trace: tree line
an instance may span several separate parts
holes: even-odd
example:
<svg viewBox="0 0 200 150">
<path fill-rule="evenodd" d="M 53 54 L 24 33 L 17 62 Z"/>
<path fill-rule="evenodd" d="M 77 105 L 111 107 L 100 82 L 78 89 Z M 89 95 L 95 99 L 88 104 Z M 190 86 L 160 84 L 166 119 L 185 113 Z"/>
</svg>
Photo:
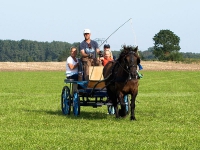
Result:
<svg viewBox="0 0 200 150">
<path fill-rule="evenodd" d="M 149 47 L 151 48 L 147 48 L 149 49 L 141 52 L 139 52 L 142 59 L 143 60 L 148 60 L 146 61 L 150 60 L 148 61 L 153 60 L 158 60 L 153 53 L 153 49 L 154 51 L 153 47 Z M 184 52 L 180 52 L 181 57 L 182 55 L 182 60 L 180 61 L 183 61 L 185 59 L 195 59 L 200 60 L 200 53 L 185 52 L 184 54 Z"/>
<path fill-rule="evenodd" d="M 23 40 L 18 41 L 8 40 L 0 40 L 0 61 L 3 62 L 9 61 L 14 62 L 36 62 L 59 61 L 65 61 L 70 54 L 70 47 L 74 46 L 77 47 L 78 51 L 79 51 L 79 42 L 72 43 L 56 41 L 50 42 L 42 42 L 27 40 L 21 39 Z M 144 51 L 139 51 L 140 57 L 144 60 L 148 60 L 171 61 L 184 61 L 184 59 L 200 59 L 200 54 L 198 53 L 189 53 L 191 52 L 183 53 L 179 52 L 181 48 L 179 47 L 180 38 L 170 30 L 160 30 L 153 38 L 154 44 L 155 45 L 151 47 Z M 120 50 L 112 50 L 114 56 L 118 57 Z M 78 57 L 81 57 L 80 56 L 79 52 L 77 58 Z"/>
<path fill-rule="evenodd" d="M 57 61 L 61 61 L 64 59 L 66 60 L 66 56 L 65 59 L 62 55 L 64 54 L 69 55 L 69 50 L 71 46 L 75 46 L 78 44 L 76 43 L 71 44 L 67 42 L 54 41 L 52 42 L 42 42 L 27 40 L 21 39 L 23 40 L 18 41 L 10 40 L 0 40 L 0 61 L 3 62 L 9 61 L 14 62 L 38 62 Z"/>
</svg>

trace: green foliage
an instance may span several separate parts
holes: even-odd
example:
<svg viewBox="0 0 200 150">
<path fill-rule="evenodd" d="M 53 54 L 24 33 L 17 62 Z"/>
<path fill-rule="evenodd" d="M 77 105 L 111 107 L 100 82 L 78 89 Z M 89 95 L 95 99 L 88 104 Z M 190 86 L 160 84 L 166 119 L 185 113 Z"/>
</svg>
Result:
<svg viewBox="0 0 200 150">
<path fill-rule="evenodd" d="M 190 63 L 195 62 L 200 62 L 200 54 L 198 53 L 193 53 L 189 52 L 183 53 L 184 52 L 179 53 L 175 53 L 173 51 L 170 57 L 170 60 L 174 61 L 178 61 Z M 140 56 L 142 60 L 157 60 L 154 55 L 153 52 L 153 47 L 152 47 L 148 48 L 148 50 L 144 51 L 142 51 L 138 52 L 140 53 Z M 175 57 L 178 59 L 174 60 L 174 58 Z"/>
<path fill-rule="evenodd" d="M 188 52 L 184 53 L 180 53 L 182 54 L 184 58 L 189 58 L 200 59 L 200 53 L 197 53 Z"/>
<path fill-rule="evenodd" d="M 117 59 L 120 53 L 120 51 L 112 51 L 113 57 L 114 55 Z"/>
<path fill-rule="evenodd" d="M 162 71 L 142 71 L 144 78 L 140 80 L 139 91 L 136 104 L 136 115 L 137 121 L 130 121 L 129 117 L 117 119 L 113 115 L 108 115 L 106 106 L 95 108 L 81 106 L 81 112 L 80 116 L 76 117 L 72 115 L 68 116 L 62 115 L 60 107 L 60 98 L 62 87 L 65 85 L 63 81 L 65 76 L 63 72 L 0 72 L 1 83 L 0 90 L 0 130 L 1 134 L 0 139 L 0 150 L 23 149 L 64 149 L 78 149 L 82 150 L 89 149 L 113 149 L 117 150 L 128 149 L 146 150 L 165 149 L 200 149 L 200 118 L 200 103 L 199 99 L 200 95 L 199 91 L 200 87 L 200 75 L 199 71 Z"/>
<path fill-rule="evenodd" d="M 140 54 L 141 59 L 144 60 L 151 60 L 155 59 L 155 57 L 153 53 L 153 47 L 149 47 L 151 48 L 148 48 L 148 50 L 141 52 L 139 52 Z"/>
<path fill-rule="evenodd" d="M 23 39 L 19 41 L 7 40 L 0 40 L 0 60 L 1 62 L 5 61 L 20 62 L 31 62 L 35 61 L 35 62 L 54 61 L 58 61 L 58 58 L 61 57 L 60 55 L 66 59 L 68 55 L 67 54 L 63 55 L 63 51 L 69 52 L 69 50 L 72 45 L 72 44 L 65 42 L 54 41 L 49 43 L 50 42 L 41 42 L 26 40 Z"/>
<path fill-rule="evenodd" d="M 182 56 L 179 52 L 180 48 L 179 44 L 180 40 L 180 38 L 171 31 L 169 30 L 160 30 L 160 32 L 156 34 L 153 38 L 154 42 L 154 48 L 153 53 L 158 59 L 159 60 L 166 60 L 177 61 L 181 60 Z"/>
<path fill-rule="evenodd" d="M 193 63 L 200 64 L 200 59 L 190 58 L 185 58 L 181 61 L 184 63 L 190 64 Z"/>
<path fill-rule="evenodd" d="M 61 53 L 58 57 L 58 61 L 61 62 L 62 61 L 66 61 L 67 58 L 70 54 L 70 49 L 71 48 L 67 49 Z M 78 54 L 77 52 L 77 57 L 80 57 L 79 48 L 80 43 L 78 41 L 77 43 L 73 43 L 71 46 L 72 48 L 72 46 L 77 48 Z"/>
</svg>

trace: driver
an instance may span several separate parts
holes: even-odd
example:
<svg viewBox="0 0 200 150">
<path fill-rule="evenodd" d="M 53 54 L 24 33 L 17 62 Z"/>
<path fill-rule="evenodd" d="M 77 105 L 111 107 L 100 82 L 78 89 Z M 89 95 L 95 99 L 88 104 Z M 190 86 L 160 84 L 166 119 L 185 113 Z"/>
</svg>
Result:
<svg viewBox="0 0 200 150">
<path fill-rule="evenodd" d="M 91 37 L 91 33 L 90 29 L 84 29 L 83 34 L 85 39 L 81 42 L 79 48 L 80 52 L 83 65 L 84 75 L 84 79 L 88 81 L 89 79 L 89 66 L 102 66 L 102 64 L 98 56 L 97 55 L 101 54 L 100 50 L 98 46 L 98 43 L 90 38 Z"/>
</svg>

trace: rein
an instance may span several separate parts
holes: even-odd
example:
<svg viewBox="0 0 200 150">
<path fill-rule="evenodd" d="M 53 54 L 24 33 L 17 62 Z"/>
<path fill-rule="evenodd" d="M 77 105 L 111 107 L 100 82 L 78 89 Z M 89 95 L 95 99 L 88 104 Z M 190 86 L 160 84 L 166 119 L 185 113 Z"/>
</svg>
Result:
<svg viewBox="0 0 200 150">
<path fill-rule="evenodd" d="M 117 62 L 122 69 L 129 74 L 130 72 L 122 66 L 119 62 L 118 60 Z"/>
</svg>

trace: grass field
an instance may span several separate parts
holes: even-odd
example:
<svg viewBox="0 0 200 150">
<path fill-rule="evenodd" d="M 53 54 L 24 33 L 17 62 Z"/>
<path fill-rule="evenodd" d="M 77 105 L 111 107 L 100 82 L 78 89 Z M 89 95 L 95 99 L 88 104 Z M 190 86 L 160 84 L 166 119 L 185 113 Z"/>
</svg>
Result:
<svg viewBox="0 0 200 150">
<path fill-rule="evenodd" d="M 123 119 L 117 119 L 112 115 L 108 115 L 106 106 L 97 108 L 87 107 L 81 107 L 81 112 L 80 116 L 76 117 L 72 115 L 68 116 L 62 115 L 60 107 L 60 97 L 62 88 L 64 84 L 63 80 L 65 76 L 62 71 L 58 71 L 50 72 L 46 71 L 30 72 L 0 72 L 1 85 L 0 88 L 0 150 L 23 149 L 27 150 L 36 149 L 60 149 L 64 150 L 75 149 L 91 150 L 98 149 L 115 150 L 113 149 L 125 150 L 138 149 L 136 150 L 153 149 L 177 149 L 184 150 L 182 149 L 195 150 L 200 149 L 200 71 L 143 71 L 144 78 L 140 80 L 139 91 L 136 104 L 136 117 L 137 121 L 130 121 L 129 116 Z"/>
</svg>

